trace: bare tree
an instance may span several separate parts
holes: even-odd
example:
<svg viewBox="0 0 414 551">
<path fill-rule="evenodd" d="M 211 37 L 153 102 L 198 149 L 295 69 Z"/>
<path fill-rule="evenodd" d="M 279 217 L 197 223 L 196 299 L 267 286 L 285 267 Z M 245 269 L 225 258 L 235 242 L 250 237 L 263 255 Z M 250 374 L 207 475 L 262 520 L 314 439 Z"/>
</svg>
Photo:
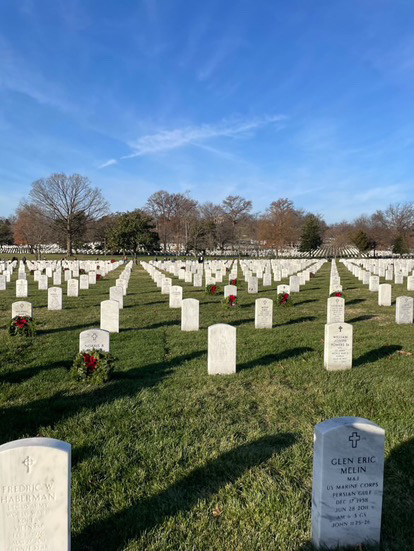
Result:
<svg viewBox="0 0 414 551">
<path fill-rule="evenodd" d="M 14 239 L 16 244 L 21 245 L 27 245 L 36 252 L 37 258 L 40 258 L 41 248 L 42 244 L 50 243 L 54 236 L 49 221 L 45 215 L 44 210 L 34 204 L 22 202 L 18 207 L 16 211 L 16 220 L 14 226 Z"/>
<path fill-rule="evenodd" d="M 145 211 L 151 214 L 156 224 L 156 228 L 161 240 L 165 253 L 167 250 L 167 244 L 172 241 L 174 232 L 173 223 L 175 215 L 175 202 L 174 195 L 164 190 L 157 191 L 149 197 L 145 206 Z"/>
<path fill-rule="evenodd" d="M 202 204 L 200 208 L 201 215 L 204 221 L 206 234 L 205 235 L 206 249 L 212 251 L 217 247 L 223 250 L 226 244 L 231 242 L 233 233 L 233 226 L 224 212 L 222 205 L 216 205 L 210 202 Z"/>
<path fill-rule="evenodd" d="M 62 173 L 56 173 L 45 179 L 38 180 L 33 183 L 30 196 L 34 204 L 40 208 L 53 227 L 65 237 L 68 256 L 72 255 L 72 245 L 74 240 L 85 232 L 87 223 L 100 217 L 108 212 L 108 205 L 99 188 L 92 188 L 89 179 L 78 174 L 67 176 Z"/>
<path fill-rule="evenodd" d="M 191 226 L 196 223 L 198 213 L 197 209 L 198 203 L 187 194 L 178 193 L 172 194 L 164 190 L 161 190 L 151 195 L 146 204 L 145 211 L 151 214 L 155 221 L 157 230 L 163 244 L 164 250 L 167 250 L 167 243 L 175 242 L 176 251 L 189 248 L 187 246 L 190 240 Z"/>
<path fill-rule="evenodd" d="M 242 224 L 248 222 L 249 214 L 252 208 L 252 201 L 247 200 L 240 196 L 229 196 L 222 201 L 222 208 L 233 229 L 233 234 L 232 238 L 238 249 L 240 255 L 240 245 L 242 234 Z"/>
<path fill-rule="evenodd" d="M 259 221 L 259 238 L 265 241 L 267 247 L 269 245 L 279 251 L 289 245 L 295 244 L 298 242 L 304 214 L 302 210 L 295 209 L 293 202 L 285 197 L 271 203 L 271 204 Z"/>
</svg>

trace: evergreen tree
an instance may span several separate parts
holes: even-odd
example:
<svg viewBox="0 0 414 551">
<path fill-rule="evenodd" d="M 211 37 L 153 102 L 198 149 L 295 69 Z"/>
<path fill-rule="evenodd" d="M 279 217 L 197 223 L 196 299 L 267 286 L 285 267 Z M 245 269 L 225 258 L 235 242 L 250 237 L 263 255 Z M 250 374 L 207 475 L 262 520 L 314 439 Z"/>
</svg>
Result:
<svg viewBox="0 0 414 551">
<path fill-rule="evenodd" d="M 125 253 L 132 253 L 135 259 L 139 252 L 159 250 L 159 237 L 151 217 L 143 211 L 136 209 L 136 210 L 118 215 L 117 219 L 110 233 L 109 243 L 112 248 L 117 250 L 121 250 Z"/>
<path fill-rule="evenodd" d="M 309 252 L 318 248 L 323 243 L 322 236 L 322 229 L 321 222 L 318 217 L 312 214 L 310 214 L 305 217 L 305 221 L 304 225 L 302 229 L 301 240 L 299 250 L 302 252 Z"/>
<path fill-rule="evenodd" d="M 371 243 L 368 235 L 365 231 L 361 230 L 360 230 L 355 233 L 351 236 L 352 241 L 356 247 L 357 247 L 360 252 L 364 252 L 371 248 Z"/>
<path fill-rule="evenodd" d="M 403 236 L 402 235 L 398 235 L 394 241 L 392 250 L 393 254 L 397 254 L 401 255 L 403 254 L 407 254 L 410 252 L 406 242 Z"/>
</svg>

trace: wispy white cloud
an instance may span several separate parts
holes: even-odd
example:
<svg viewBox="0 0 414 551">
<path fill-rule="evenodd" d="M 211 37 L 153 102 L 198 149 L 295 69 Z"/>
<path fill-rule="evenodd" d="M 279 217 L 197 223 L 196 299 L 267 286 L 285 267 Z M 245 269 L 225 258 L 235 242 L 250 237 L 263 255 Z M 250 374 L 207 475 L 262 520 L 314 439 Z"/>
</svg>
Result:
<svg viewBox="0 0 414 551">
<path fill-rule="evenodd" d="M 125 159 L 144 156 L 171 150 L 194 144 L 199 145 L 203 142 L 217 138 L 234 138 L 248 135 L 253 131 L 265 126 L 281 122 L 287 118 L 283 115 L 274 115 L 257 118 L 225 120 L 216 124 L 206 124 L 198 126 L 190 126 L 169 130 L 162 130 L 156 133 L 144 135 L 136 141 L 129 144 L 133 152 L 121 158 Z"/>
<path fill-rule="evenodd" d="M 197 76 L 200 81 L 204 81 L 208 80 L 224 61 L 236 51 L 241 45 L 242 41 L 236 37 L 226 36 L 218 42 L 210 57 L 201 67 L 198 71 Z"/>
<path fill-rule="evenodd" d="M 0 73 L 0 89 L 4 89 L 25 95 L 40 104 L 49 105 L 65 112 L 74 110 L 74 106 L 68 102 L 59 86 L 45 77 L 41 72 L 30 66 L 28 62 L 21 58 L 6 40 L 0 36 L 0 57 L 2 60 L 2 69 Z"/>
<path fill-rule="evenodd" d="M 116 164 L 119 162 L 115 159 L 111 159 L 107 161 L 98 166 L 99 169 L 102 169 Z"/>
</svg>

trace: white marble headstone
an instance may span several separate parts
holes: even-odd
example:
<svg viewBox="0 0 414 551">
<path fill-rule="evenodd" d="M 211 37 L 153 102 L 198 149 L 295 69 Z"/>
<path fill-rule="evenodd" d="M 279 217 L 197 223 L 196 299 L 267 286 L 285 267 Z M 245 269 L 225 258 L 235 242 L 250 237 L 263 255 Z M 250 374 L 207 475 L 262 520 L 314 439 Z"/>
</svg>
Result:
<svg viewBox="0 0 414 551">
<path fill-rule="evenodd" d="M 63 293 L 61 287 L 52 287 L 48 289 L 48 310 L 62 310 L 62 304 L 63 300 L 62 297 Z"/>
<path fill-rule="evenodd" d="M 119 303 L 114 300 L 106 300 L 101 302 L 100 319 L 100 328 L 113 333 L 119 333 Z"/>
<path fill-rule="evenodd" d="M 47 290 L 48 288 L 48 276 L 45 274 L 40 274 L 38 278 L 38 289 L 41 290 Z"/>
<path fill-rule="evenodd" d="M 369 291 L 376 292 L 378 292 L 378 289 L 380 280 L 379 276 L 375 275 L 371 275 L 369 279 Z"/>
<path fill-rule="evenodd" d="M 273 301 L 268 298 L 261 298 L 255 300 L 255 329 L 271 329 L 273 324 Z"/>
<path fill-rule="evenodd" d="M 109 296 L 110 300 L 114 300 L 118 302 L 119 304 L 119 308 L 123 310 L 123 296 L 124 298 L 122 287 L 116 286 L 114 286 L 109 288 Z"/>
<path fill-rule="evenodd" d="M 292 275 L 291 277 L 290 275 L 289 282 L 290 292 L 299 292 L 300 290 L 299 280 L 298 276 L 294 275 Z"/>
<path fill-rule="evenodd" d="M 65 442 L 48 438 L 27 438 L 0 445 L 0 550 L 7 551 L 70 551 L 71 537 L 71 445 Z"/>
<path fill-rule="evenodd" d="M 194 287 L 202 287 L 203 283 L 203 278 L 202 274 L 195 274 L 193 278 L 193 283 Z"/>
<path fill-rule="evenodd" d="M 381 306 L 391 306 L 392 302 L 392 289 L 391 284 L 380 284 L 378 290 L 378 305 Z"/>
<path fill-rule="evenodd" d="M 86 274 L 81 274 L 79 278 L 79 287 L 81 290 L 85 290 L 89 289 L 89 276 Z"/>
<path fill-rule="evenodd" d="M 289 285 L 278 285 L 277 288 L 277 294 L 285 293 L 289 295 L 290 295 L 290 289 Z"/>
<path fill-rule="evenodd" d="M 172 279 L 167 277 L 165 277 L 162 283 L 161 290 L 161 294 L 168 295 L 169 295 L 172 284 Z"/>
<path fill-rule="evenodd" d="M 225 298 L 232 295 L 235 296 L 237 296 L 237 286 L 233 285 L 225 285 L 224 288 L 224 296 Z"/>
<path fill-rule="evenodd" d="M 312 507 L 312 539 L 315 546 L 334 550 L 339 546 L 358 546 L 365 543 L 378 544 L 380 537 L 383 485 L 384 450 L 385 433 L 381 427 L 366 419 L 354 417 L 343 417 L 329 420 L 316 425 L 314 441 L 313 492 Z"/>
<path fill-rule="evenodd" d="M 405 296 L 401 296 L 396 298 L 396 324 L 413 324 L 413 302 L 414 302 L 412 297 Z"/>
<path fill-rule="evenodd" d="M 62 283 L 62 273 L 60 269 L 59 269 L 55 271 L 53 275 L 53 285 L 61 285 Z"/>
<path fill-rule="evenodd" d="M 216 324 L 208 327 L 208 374 L 212 375 L 219 374 L 232 374 L 236 373 L 236 328 L 226 324 Z"/>
<path fill-rule="evenodd" d="M 327 324 L 334 323 L 344 323 L 345 307 L 345 300 L 340 297 L 330 297 L 327 301 Z"/>
<path fill-rule="evenodd" d="M 248 280 L 248 293 L 250 294 L 254 294 L 258 293 L 258 281 L 257 277 L 251 276 Z"/>
<path fill-rule="evenodd" d="M 181 321 L 181 331 L 199 331 L 199 301 L 191 298 L 187 298 L 182 300 Z"/>
<path fill-rule="evenodd" d="M 324 356 L 324 365 L 327 370 L 343 370 L 352 368 L 353 325 L 346 323 L 331 323 L 325 325 Z"/>
<path fill-rule="evenodd" d="M 169 307 L 172 308 L 181 308 L 183 290 L 181 286 L 171 286 L 170 290 L 169 299 Z"/>
<path fill-rule="evenodd" d="M 79 295 L 79 281 L 76 279 L 69 279 L 67 282 L 67 296 L 70 297 L 78 297 Z"/>
<path fill-rule="evenodd" d="M 106 330 L 94 328 L 87 330 L 81 332 L 79 338 L 79 352 L 85 352 L 93 349 L 100 350 L 107 352 L 110 352 L 110 333 Z"/>
<path fill-rule="evenodd" d="M 34 318 L 33 317 L 33 307 L 31 303 L 26 301 L 20 301 L 12 303 L 12 318 L 13 318 L 17 316 L 26 316 Z"/>
<path fill-rule="evenodd" d="M 28 284 L 27 280 L 18 279 L 17 281 L 16 279 L 16 297 L 18 298 L 23 297 L 27 297 L 28 295 Z"/>
</svg>

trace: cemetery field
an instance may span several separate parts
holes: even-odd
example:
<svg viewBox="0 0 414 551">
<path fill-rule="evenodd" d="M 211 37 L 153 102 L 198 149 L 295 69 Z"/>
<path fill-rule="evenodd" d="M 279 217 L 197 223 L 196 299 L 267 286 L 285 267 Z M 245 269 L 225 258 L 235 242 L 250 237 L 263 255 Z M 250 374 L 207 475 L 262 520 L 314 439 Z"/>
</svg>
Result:
<svg viewBox="0 0 414 551">
<path fill-rule="evenodd" d="M 65 284 L 62 311 L 47 311 L 47 291 L 40 291 L 29 275 L 29 300 L 33 304 L 38 336 L 31 339 L 9 337 L 6 330 L 11 318 L 11 305 L 15 300 L 15 274 L 6 291 L 0 292 L 0 444 L 21 438 L 40 436 L 61 439 L 72 444 L 72 551 L 163 550 L 262 550 L 311 551 L 310 539 L 314 425 L 333 417 L 356 416 L 370 419 L 386 430 L 386 446 L 382 540 L 381 550 L 412 551 L 414 547 L 414 326 L 395 324 L 395 296 L 414 296 L 404 285 L 393 285 L 393 307 L 378 307 L 376 293 L 370 291 L 339 262 L 338 266 L 346 302 L 345 321 L 354 325 L 353 370 L 329 372 L 323 368 L 324 329 L 329 285 L 329 262 L 295 296 L 293 308 L 275 307 L 272 330 L 254 329 L 255 298 L 276 298 L 276 282 L 269 288 L 259 287 L 259 294 L 247 294 L 247 284 L 239 278 L 238 306 L 230 310 L 222 307 L 220 299 L 175 278 L 172 283 L 184 287 L 183 297 L 200 299 L 200 332 L 181 332 L 179 309 L 169 309 L 168 301 L 140 265 L 134 266 L 120 319 L 120 333 L 111 335 L 111 351 L 117 359 L 113 380 L 103 386 L 90 386 L 74 381 L 69 371 L 79 346 L 79 332 L 99 325 L 101 301 L 108 299 L 109 289 L 121 271 L 120 267 L 88 290 L 79 292 L 79 298 L 67 297 Z M 207 376 L 207 327 L 216 323 L 228 323 L 237 328 L 237 374 L 229 376 Z"/>
</svg>

